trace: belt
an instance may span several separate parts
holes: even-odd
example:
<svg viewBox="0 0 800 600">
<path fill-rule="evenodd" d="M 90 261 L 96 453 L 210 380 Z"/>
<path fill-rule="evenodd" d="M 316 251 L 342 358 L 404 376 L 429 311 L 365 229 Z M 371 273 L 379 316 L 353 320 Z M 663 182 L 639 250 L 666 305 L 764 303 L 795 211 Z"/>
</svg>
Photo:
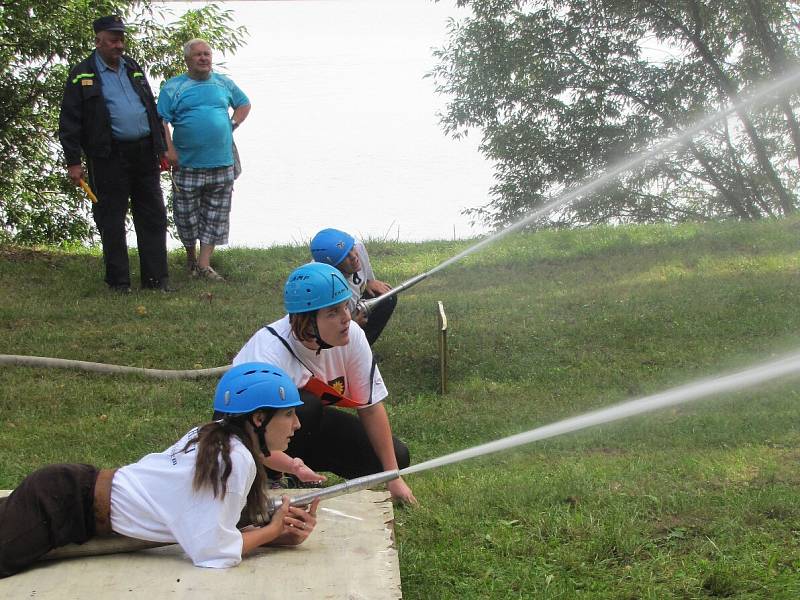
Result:
<svg viewBox="0 0 800 600">
<path fill-rule="evenodd" d="M 101 469 L 96 480 L 94 490 L 95 535 L 108 535 L 112 533 L 110 518 L 110 506 L 112 482 L 115 473 L 118 469 Z"/>
</svg>

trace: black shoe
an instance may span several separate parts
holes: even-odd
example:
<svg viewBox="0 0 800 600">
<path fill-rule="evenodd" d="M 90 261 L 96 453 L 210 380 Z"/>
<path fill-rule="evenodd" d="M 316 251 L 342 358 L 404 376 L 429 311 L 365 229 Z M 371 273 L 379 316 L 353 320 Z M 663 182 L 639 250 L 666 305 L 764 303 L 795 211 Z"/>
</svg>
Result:
<svg viewBox="0 0 800 600">
<path fill-rule="evenodd" d="M 131 294 L 131 287 L 127 284 L 114 284 L 109 286 L 109 290 L 116 293 L 126 295 Z"/>
<path fill-rule="evenodd" d="M 164 293 L 170 293 L 176 291 L 176 289 L 170 285 L 169 279 L 168 277 L 164 277 L 160 279 L 151 279 L 146 282 L 142 287 L 146 289 L 158 290 Z"/>
<path fill-rule="evenodd" d="M 284 487 L 291 489 L 317 488 L 321 487 L 321 482 L 303 482 L 298 479 L 295 475 L 291 474 L 285 474 L 284 480 Z"/>
</svg>

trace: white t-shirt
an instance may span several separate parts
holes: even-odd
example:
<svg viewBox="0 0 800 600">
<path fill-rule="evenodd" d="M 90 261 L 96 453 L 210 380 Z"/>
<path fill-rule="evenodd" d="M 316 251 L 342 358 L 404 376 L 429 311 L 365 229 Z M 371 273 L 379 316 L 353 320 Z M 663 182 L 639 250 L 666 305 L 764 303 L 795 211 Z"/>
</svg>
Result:
<svg viewBox="0 0 800 600">
<path fill-rule="evenodd" d="M 358 302 L 365 293 L 367 281 L 376 279 L 375 278 L 367 252 L 363 243 L 359 241 L 355 241 L 353 248 L 356 252 L 360 261 L 360 268 L 355 274 L 343 274 L 351 290 L 352 294 L 348 307 L 353 314 Z"/>
<path fill-rule="evenodd" d="M 288 315 L 270 325 L 282 339 L 288 343 L 297 358 L 290 353 L 280 340 L 264 327 L 258 330 L 243 347 L 232 361 L 233 366 L 244 362 L 264 362 L 276 365 L 287 373 L 298 388 L 302 388 L 308 381 L 312 373 L 318 378 L 335 388 L 352 400 L 365 404 L 376 404 L 389 395 L 378 368 L 374 363 L 371 349 L 361 328 L 354 321 L 349 322 L 349 344 L 323 350 L 317 355 L 316 350 L 309 350 L 293 336 Z"/>
<path fill-rule="evenodd" d="M 251 453 L 237 438 L 231 437 L 230 443 L 231 473 L 227 481 L 225 498 L 214 497 L 211 488 L 205 487 L 197 492 L 191 488 L 195 470 L 196 444 L 183 451 L 188 441 L 197 435 L 196 427 L 169 448 L 160 453 L 149 454 L 136 463 L 120 468 L 115 474 L 112 484 L 110 518 L 113 531 L 133 538 L 157 542 L 178 543 L 196 566 L 219 568 L 231 567 L 240 563 L 243 543 L 241 532 L 236 528 L 256 474 L 256 466 Z"/>
</svg>

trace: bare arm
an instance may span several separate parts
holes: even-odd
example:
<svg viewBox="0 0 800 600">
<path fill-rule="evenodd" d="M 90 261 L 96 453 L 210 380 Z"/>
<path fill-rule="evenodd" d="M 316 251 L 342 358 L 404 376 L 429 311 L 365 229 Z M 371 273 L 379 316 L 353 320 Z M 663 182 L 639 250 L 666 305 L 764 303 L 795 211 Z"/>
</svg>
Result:
<svg viewBox="0 0 800 600">
<path fill-rule="evenodd" d="M 265 526 L 246 530 L 242 532 L 243 543 L 242 550 L 242 556 L 248 554 L 260 546 L 268 544 L 281 545 L 298 545 L 305 541 L 314 529 L 316 524 L 316 511 L 320 500 L 315 500 L 307 510 L 289 505 L 290 500 L 288 496 L 284 496 L 281 508 L 274 514 L 270 523 Z"/>
<path fill-rule="evenodd" d="M 179 166 L 178 156 L 171 136 L 169 124 L 165 121 L 163 121 L 163 127 L 167 146 L 166 157 L 169 163 L 174 167 Z"/>
<path fill-rule="evenodd" d="M 358 414 L 369 438 L 373 448 L 385 471 L 398 469 L 398 467 L 388 416 L 382 403 L 358 409 Z M 410 488 L 400 477 L 387 484 L 393 498 L 402 502 L 414 504 L 418 503 Z"/>
<path fill-rule="evenodd" d="M 285 473 L 290 473 L 294 475 L 304 482 L 318 482 L 325 481 L 326 477 L 316 473 L 311 469 L 305 465 L 301 458 L 292 458 L 284 452 L 278 451 L 271 451 L 269 456 L 264 458 L 264 465 L 273 470 Z"/>
<path fill-rule="evenodd" d="M 236 126 L 240 125 L 246 119 L 250 112 L 251 108 L 251 104 L 247 104 L 238 107 L 235 109 L 231 118 L 232 122 L 236 124 Z"/>
<path fill-rule="evenodd" d="M 379 296 L 384 294 L 388 292 L 392 289 L 388 284 L 382 281 L 374 279 L 376 280 L 368 280 L 366 285 L 366 289 L 374 296 Z"/>
</svg>

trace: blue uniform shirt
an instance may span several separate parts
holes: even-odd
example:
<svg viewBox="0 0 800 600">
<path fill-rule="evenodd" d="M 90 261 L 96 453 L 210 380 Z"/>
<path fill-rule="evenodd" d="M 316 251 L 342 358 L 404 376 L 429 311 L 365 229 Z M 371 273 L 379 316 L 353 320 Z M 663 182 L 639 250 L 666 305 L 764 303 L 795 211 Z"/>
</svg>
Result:
<svg viewBox="0 0 800 600">
<path fill-rule="evenodd" d="M 158 112 L 162 119 L 173 125 L 173 140 L 178 156 L 180 166 L 192 168 L 213 168 L 233 165 L 232 142 L 232 130 L 228 108 L 237 108 L 250 103 L 247 97 L 229 77 L 212 72 L 207 80 L 195 80 L 184 74 L 170 79 L 162 87 L 158 101 Z"/>
<path fill-rule="evenodd" d="M 103 96 L 110 115 L 113 140 L 128 141 L 138 140 L 150 135 L 150 130 L 146 108 L 143 102 L 134 89 L 128 77 L 126 65 L 124 59 L 120 57 L 117 71 L 111 70 L 101 57 L 99 53 L 95 52 L 96 65 L 101 79 Z"/>
</svg>

